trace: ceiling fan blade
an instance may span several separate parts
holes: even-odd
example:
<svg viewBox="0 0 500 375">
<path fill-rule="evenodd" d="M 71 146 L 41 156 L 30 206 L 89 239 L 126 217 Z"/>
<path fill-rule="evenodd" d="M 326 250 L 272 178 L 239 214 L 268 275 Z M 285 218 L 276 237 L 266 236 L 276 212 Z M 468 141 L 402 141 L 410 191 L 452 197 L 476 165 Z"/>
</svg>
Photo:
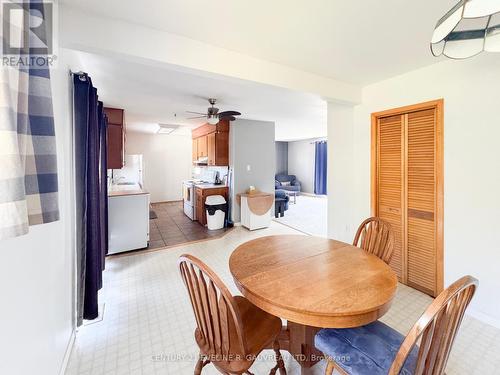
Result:
<svg viewBox="0 0 500 375">
<path fill-rule="evenodd" d="M 186 113 L 197 114 L 206 116 L 206 113 L 197 112 L 191 111 L 186 111 Z"/>
<path fill-rule="evenodd" d="M 206 118 L 208 116 L 204 115 L 203 116 L 199 116 L 186 118 L 187 120 L 194 119 Z"/>
<path fill-rule="evenodd" d="M 241 113 L 236 111 L 223 111 L 218 114 L 219 118 L 223 118 L 233 116 L 237 116 L 241 115 Z"/>
</svg>

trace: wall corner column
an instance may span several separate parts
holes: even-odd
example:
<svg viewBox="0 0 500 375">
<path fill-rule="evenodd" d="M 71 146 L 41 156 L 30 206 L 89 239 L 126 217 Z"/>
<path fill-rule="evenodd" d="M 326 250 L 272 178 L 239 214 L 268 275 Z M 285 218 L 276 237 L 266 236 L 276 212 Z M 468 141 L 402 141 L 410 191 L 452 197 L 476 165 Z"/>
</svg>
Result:
<svg viewBox="0 0 500 375">
<path fill-rule="evenodd" d="M 353 218 L 353 209 L 355 201 L 354 140 L 354 104 L 341 104 L 333 102 L 328 102 L 327 110 L 328 156 L 328 237 L 350 243 L 355 229 L 352 222 Z"/>
</svg>

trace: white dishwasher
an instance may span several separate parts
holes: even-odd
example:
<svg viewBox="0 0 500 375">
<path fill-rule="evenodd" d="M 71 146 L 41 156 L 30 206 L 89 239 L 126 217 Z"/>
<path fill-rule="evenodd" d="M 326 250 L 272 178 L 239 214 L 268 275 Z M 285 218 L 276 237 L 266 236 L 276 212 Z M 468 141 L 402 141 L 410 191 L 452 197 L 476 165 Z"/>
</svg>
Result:
<svg viewBox="0 0 500 375">
<path fill-rule="evenodd" d="M 150 194 L 141 190 L 134 191 L 130 190 L 122 191 L 110 191 L 108 198 L 108 241 L 109 247 L 108 254 L 113 254 L 138 249 L 147 248 L 149 239 L 149 216 Z"/>
</svg>

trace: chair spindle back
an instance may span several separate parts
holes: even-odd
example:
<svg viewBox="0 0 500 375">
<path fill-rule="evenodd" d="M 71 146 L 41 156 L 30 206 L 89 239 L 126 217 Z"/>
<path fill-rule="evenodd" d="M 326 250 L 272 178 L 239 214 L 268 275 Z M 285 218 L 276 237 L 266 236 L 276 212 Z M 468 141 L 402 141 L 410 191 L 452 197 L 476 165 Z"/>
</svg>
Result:
<svg viewBox="0 0 500 375">
<path fill-rule="evenodd" d="M 368 252 L 375 255 L 388 264 L 392 258 L 395 240 L 393 231 L 389 223 L 377 217 L 372 217 L 363 221 L 359 227 L 353 242 L 353 246 L 358 246 Z"/>
<path fill-rule="evenodd" d="M 184 255 L 179 258 L 180 273 L 187 288 L 197 325 L 195 337 L 204 355 L 215 357 L 212 361 L 230 361 L 231 355 L 247 355 L 246 343 L 238 308 L 230 292 L 217 275 L 202 261 L 190 255 Z"/>
<path fill-rule="evenodd" d="M 478 286 L 478 280 L 470 276 L 464 276 L 445 290 L 437 297 L 410 331 L 403 342 L 389 371 L 389 375 L 395 375 L 399 374 L 407 358 L 418 343 L 418 355 L 414 375 L 443 375 L 445 368 L 454 341 L 466 310 Z"/>
</svg>

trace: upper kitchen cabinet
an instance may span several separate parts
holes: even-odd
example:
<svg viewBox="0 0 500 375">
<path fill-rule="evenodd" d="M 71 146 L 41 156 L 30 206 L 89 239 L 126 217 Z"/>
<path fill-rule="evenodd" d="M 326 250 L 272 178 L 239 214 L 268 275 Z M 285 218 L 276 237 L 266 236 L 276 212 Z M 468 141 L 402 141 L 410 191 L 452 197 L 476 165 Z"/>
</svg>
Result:
<svg viewBox="0 0 500 375">
<path fill-rule="evenodd" d="M 192 142 L 192 159 L 193 163 L 196 163 L 198 159 L 198 141 L 197 139 L 193 139 Z"/>
<path fill-rule="evenodd" d="M 124 110 L 115 108 L 103 107 L 108 120 L 108 130 L 107 134 L 108 138 L 108 142 L 107 165 L 108 169 L 120 169 L 124 166 L 125 158 L 125 133 Z"/>
<path fill-rule="evenodd" d="M 208 124 L 199 127 L 193 130 L 192 134 L 193 138 L 193 159 L 199 161 L 203 158 L 203 162 L 211 166 L 229 166 L 229 120 L 221 120 L 216 126 Z M 197 157 L 194 159 L 194 148 L 197 147 L 196 153 Z"/>
<path fill-rule="evenodd" d="M 198 157 L 207 157 L 208 155 L 208 149 L 207 140 L 207 136 L 202 136 L 197 139 L 197 149 Z"/>
<path fill-rule="evenodd" d="M 210 165 L 215 165 L 216 149 L 216 133 L 214 132 L 212 133 L 211 133 L 206 136 L 207 140 L 207 149 L 208 159 L 207 164 Z"/>
<path fill-rule="evenodd" d="M 209 147 L 208 164 L 215 166 L 229 166 L 229 132 L 215 132 L 208 136 L 213 136 L 212 144 L 214 145 L 210 149 L 210 138 L 209 141 Z"/>
</svg>

